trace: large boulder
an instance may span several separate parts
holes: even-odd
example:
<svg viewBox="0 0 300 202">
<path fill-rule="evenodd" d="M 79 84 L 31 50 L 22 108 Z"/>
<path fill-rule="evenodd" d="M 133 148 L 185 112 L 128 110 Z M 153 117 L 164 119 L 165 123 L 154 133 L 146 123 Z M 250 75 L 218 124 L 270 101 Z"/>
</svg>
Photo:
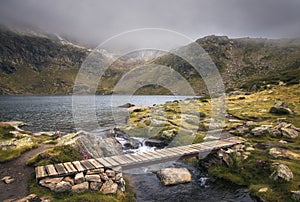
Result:
<svg viewBox="0 0 300 202">
<path fill-rule="evenodd" d="M 120 143 L 113 137 L 109 137 L 97 141 L 97 145 L 99 149 L 103 152 L 103 156 L 108 157 L 106 156 L 111 156 L 122 155 L 123 153 L 122 147 L 121 143 Z"/>
<path fill-rule="evenodd" d="M 159 178 L 163 185 L 172 185 L 184 183 L 190 182 L 192 180 L 192 176 L 188 169 L 184 168 L 164 168 L 166 169 L 162 169 L 159 171 L 157 173 L 158 178 Z"/>
<path fill-rule="evenodd" d="M 284 102 L 283 102 L 279 101 L 281 102 L 276 102 L 274 106 L 271 107 L 269 112 L 272 113 L 282 115 L 286 115 L 293 114 L 293 111 L 286 106 L 288 105 Z"/>
<path fill-rule="evenodd" d="M 271 175 L 270 177 L 274 180 L 279 181 L 277 180 L 290 181 L 294 178 L 292 177 L 294 177 L 292 172 L 288 166 L 284 164 L 279 164 L 276 169 Z"/>
</svg>

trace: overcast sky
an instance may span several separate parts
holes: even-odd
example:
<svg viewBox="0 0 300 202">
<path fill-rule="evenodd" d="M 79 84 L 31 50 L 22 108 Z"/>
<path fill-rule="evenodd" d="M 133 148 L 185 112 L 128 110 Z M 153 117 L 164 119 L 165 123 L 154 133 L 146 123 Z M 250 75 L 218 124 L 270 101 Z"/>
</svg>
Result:
<svg viewBox="0 0 300 202">
<path fill-rule="evenodd" d="M 193 39 L 196 39 L 208 35 L 226 35 L 230 37 L 263 37 L 270 38 L 293 37 L 300 37 L 300 0 L 105 0 L 0 0 L 0 21 L 3 23 L 9 23 L 31 25 L 38 27 L 48 32 L 52 32 L 63 33 L 73 37 L 80 42 L 97 45 L 106 39 L 116 34 L 133 29 L 140 28 L 150 27 L 171 29 L 186 35 Z"/>
</svg>

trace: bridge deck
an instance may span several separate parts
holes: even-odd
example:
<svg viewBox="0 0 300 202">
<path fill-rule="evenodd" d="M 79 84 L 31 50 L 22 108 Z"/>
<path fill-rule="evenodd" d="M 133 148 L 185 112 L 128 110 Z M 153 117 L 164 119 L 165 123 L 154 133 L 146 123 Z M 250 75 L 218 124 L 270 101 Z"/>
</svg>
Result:
<svg viewBox="0 0 300 202">
<path fill-rule="evenodd" d="M 39 179 L 47 177 L 54 177 L 72 175 L 77 173 L 100 168 L 111 168 L 121 166 L 123 170 L 151 165 L 159 163 L 171 161 L 186 157 L 196 156 L 201 153 L 209 152 L 216 149 L 224 148 L 232 146 L 243 142 L 243 140 L 239 138 L 235 137 L 225 139 L 212 141 L 184 146 L 175 147 L 162 149 L 153 151 L 149 151 L 141 153 L 135 153 L 101 158 L 70 162 L 62 163 L 51 165 L 43 166 L 39 166 L 35 168 L 36 174 L 36 178 Z"/>
</svg>

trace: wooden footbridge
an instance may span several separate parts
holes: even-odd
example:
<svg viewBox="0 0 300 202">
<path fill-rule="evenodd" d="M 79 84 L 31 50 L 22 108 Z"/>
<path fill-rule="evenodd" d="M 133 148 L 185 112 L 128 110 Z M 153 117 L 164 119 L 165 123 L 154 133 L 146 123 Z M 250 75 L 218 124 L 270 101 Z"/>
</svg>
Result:
<svg viewBox="0 0 300 202">
<path fill-rule="evenodd" d="M 126 154 L 122 155 L 101 158 L 70 162 L 56 164 L 43 166 L 39 166 L 35 168 L 37 180 L 47 177 L 56 177 L 72 175 L 81 172 L 85 172 L 85 171 L 103 168 L 112 168 L 120 166 L 122 167 L 122 170 L 141 167 L 172 161 L 188 157 L 197 156 L 202 153 L 204 154 L 217 149 L 229 147 L 243 142 L 243 139 L 235 137 L 225 139 L 210 141 L 202 143 L 176 147 L 162 149 L 158 150 L 139 153 Z"/>
</svg>

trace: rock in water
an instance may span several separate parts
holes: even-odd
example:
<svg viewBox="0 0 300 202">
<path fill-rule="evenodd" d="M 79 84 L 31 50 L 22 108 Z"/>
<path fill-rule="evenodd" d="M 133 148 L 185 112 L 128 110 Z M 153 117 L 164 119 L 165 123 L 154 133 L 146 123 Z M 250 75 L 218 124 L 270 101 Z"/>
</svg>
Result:
<svg viewBox="0 0 300 202">
<path fill-rule="evenodd" d="M 273 107 L 272 106 L 269 112 L 272 113 L 282 115 L 286 115 L 293 114 L 293 111 L 287 107 L 287 104 L 283 102 L 279 102 L 275 103 L 275 105 Z"/>
<path fill-rule="evenodd" d="M 130 103 L 126 103 L 126 104 L 119 106 L 119 108 L 128 108 L 136 106 L 135 105 Z"/>
<path fill-rule="evenodd" d="M 163 185 L 173 185 L 190 182 L 192 180 L 192 176 L 188 169 L 184 168 L 164 168 L 166 169 L 162 169 L 159 171 L 157 173 L 158 178 L 159 178 Z"/>
<path fill-rule="evenodd" d="M 293 179 L 293 174 L 289 167 L 283 164 L 279 164 L 276 169 L 271 175 L 270 177 L 275 180 L 280 180 L 289 181 Z"/>
</svg>

